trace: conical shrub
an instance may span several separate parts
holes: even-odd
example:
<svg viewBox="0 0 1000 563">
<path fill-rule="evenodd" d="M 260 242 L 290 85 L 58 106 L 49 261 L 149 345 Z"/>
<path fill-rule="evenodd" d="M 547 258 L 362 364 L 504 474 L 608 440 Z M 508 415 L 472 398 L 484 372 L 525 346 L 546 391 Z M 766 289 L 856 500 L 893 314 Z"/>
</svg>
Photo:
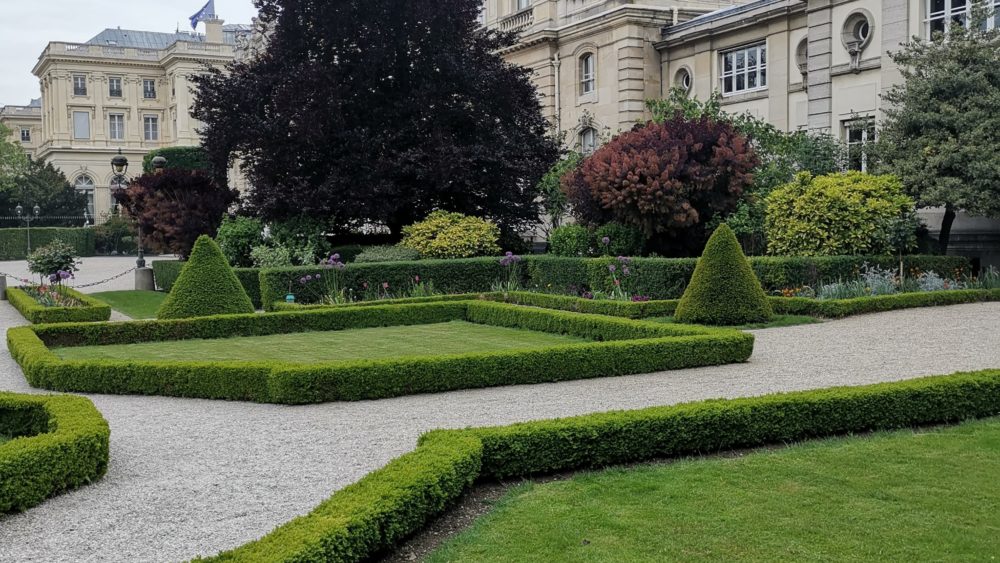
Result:
<svg viewBox="0 0 1000 563">
<path fill-rule="evenodd" d="M 254 308 L 251 300 L 222 253 L 220 247 L 212 238 L 204 235 L 198 238 L 170 293 L 157 312 L 158 319 L 172 319 L 227 314 L 254 313 Z"/>
<path fill-rule="evenodd" d="M 766 321 L 772 318 L 773 312 L 762 287 L 740 246 L 733 231 L 723 223 L 711 236 L 697 264 L 690 281 L 676 309 L 675 318 L 676 322 L 712 325 L 736 325 Z"/>
</svg>

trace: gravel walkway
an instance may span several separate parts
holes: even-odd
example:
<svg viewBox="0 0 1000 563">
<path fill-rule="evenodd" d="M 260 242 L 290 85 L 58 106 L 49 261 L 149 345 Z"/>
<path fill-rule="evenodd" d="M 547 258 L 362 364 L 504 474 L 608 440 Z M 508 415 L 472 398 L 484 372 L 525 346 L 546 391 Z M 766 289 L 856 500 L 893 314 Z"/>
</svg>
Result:
<svg viewBox="0 0 1000 563">
<path fill-rule="evenodd" d="M 22 514 L 0 518 L 0 561 L 82 562 L 87 561 L 176 561 L 213 553 L 252 540 L 313 507 L 335 491 L 414 447 L 417 435 L 432 428 L 489 425 L 618 409 L 627 409 L 717 397 L 734 397 L 847 384 L 853 385 L 1000 366 L 1000 302 L 912 310 L 864 316 L 820 324 L 758 331 L 757 350 L 749 363 L 636 376 L 444 393 L 356 403 L 338 403 L 295 407 L 171 398 L 96 395 L 91 397 L 112 426 L 111 467 L 102 481 L 50 500 Z M 0 389 L 30 391 L 20 371 L 5 352 L 0 352 Z M 0 303 L 0 327 L 17 325 L 21 320 L 7 303 Z"/>
<path fill-rule="evenodd" d="M 133 272 L 109 281 L 103 281 L 135 267 L 136 256 L 99 256 L 79 258 L 79 270 L 68 285 L 74 287 L 99 282 L 103 282 L 98 285 L 84 288 L 80 291 L 87 293 L 123 290 L 133 290 L 135 286 L 135 278 Z M 19 278 L 35 280 L 37 275 L 29 273 L 26 260 L 19 261 L 0 261 L 0 273 L 10 274 Z M 154 256 L 146 258 L 147 266 L 151 266 L 152 260 L 173 260 L 174 256 Z M 13 287 L 21 284 L 13 279 L 7 279 L 8 286 Z"/>
</svg>

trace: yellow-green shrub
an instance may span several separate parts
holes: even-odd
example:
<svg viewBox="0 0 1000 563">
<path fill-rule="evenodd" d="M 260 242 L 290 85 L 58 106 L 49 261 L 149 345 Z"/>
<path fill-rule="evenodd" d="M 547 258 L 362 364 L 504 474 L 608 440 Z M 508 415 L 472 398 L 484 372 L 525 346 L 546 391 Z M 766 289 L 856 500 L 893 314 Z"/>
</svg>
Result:
<svg viewBox="0 0 1000 563">
<path fill-rule="evenodd" d="M 399 246 L 416 250 L 423 258 L 463 258 L 498 255 L 501 250 L 498 244 L 500 231 L 496 224 L 486 220 L 457 213 L 451 213 L 444 211 L 434 211 L 425 220 L 403 228 L 404 237 Z"/>
<path fill-rule="evenodd" d="M 790 183 L 776 189 L 767 198 L 766 227 L 769 254 L 809 256 L 893 253 L 891 231 L 901 218 L 913 215 L 914 201 L 905 194 L 899 178 L 889 175 L 878 176 L 853 171 L 815 177 L 802 172 Z"/>
</svg>

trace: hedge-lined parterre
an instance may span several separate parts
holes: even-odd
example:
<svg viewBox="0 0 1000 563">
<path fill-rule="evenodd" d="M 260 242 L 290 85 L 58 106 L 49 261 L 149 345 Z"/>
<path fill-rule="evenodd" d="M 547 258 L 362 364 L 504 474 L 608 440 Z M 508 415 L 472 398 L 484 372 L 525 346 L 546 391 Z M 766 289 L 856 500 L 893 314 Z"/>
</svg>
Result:
<svg viewBox="0 0 1000 563">
<path fill-rule="evenodd" d="M 654 323 L 481 301 L 444 302 L 328 308 L 314 310 L 121 323 L 42 325 L 9 329 L 8 347 L 32 386 L 61 391 L 125 394 L 149 394 L 296 404 L 344 400 L 376 399 L 411 394 L 500 385 L 535 383 L 632 374 L 745 361 L 752 355 L 754 336 L 734 330 Z M 48 347 L 88 346 L 202 338 L 218 338 L 438 323 L 456 320 L 569 335 L 592 341 L 533 349 L 359 361 L 332 361 L 327 363 L 174 361 L 62 360 Z"/>
<path fill-rule="evenodd" d="M 28 395 L 0 392 L 0 434 L 14 438 L 0 445 L 0 513 L 25 510 L 58 493 L 84 485 L 103 476 L 108 466 L 110 427 L 88 398 L 74 396 Z"/>
<path fill-rule="evenodd" d="M 1000 369 L 865 386 L 836 388 L 729 400 L 715 400 L 630 411 L 620 411 L 488 428 L 431 431 L 420 438 L 416 449 L 336 493 L 307 515 L 294 519 L 260 539 L 202 561 L 226 562 L 259 561 L 342 562 L 363 561 L 393 548 L 403 538 L 418 531 L 456 499 L 477 479 L 519 477 L 577 469 L 596 468 L 668 457 L 766 445 L 855 432 L 898 429 L 920 425 L 945 423 L 1000 414 Z"/>
<path fill-rule="evenodd" d="M 7 290 L 7 297 L 11 305 L 27 320 L 34 324 L 55 323 L 91 322 L 110 320 L 111 308 L 107 303 L 79 292 L 69 287 L 59 286 L 50 287 L 50 291 L 56 291 L 80 301 L 83 305 L 78 307 L 47 307 L 41 304 L 20 288 L 11 288 Z"/>
</svg>

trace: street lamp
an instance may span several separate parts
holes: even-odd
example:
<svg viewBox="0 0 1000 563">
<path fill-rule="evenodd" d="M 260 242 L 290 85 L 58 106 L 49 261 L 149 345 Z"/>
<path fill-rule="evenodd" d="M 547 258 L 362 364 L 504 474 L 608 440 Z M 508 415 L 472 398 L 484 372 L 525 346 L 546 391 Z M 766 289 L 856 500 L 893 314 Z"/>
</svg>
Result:
<svg viewBox="0 0 1000 563">
<path fill-rule="evenodd" d="M 116 186 L 120 187 L 127 184 L 127 180 L 126 175 L 129 163 L 127 158 L 122 153 L 120 147 L 117 154 L 111 159 L 111 163 L 114 176 L 114 182 Z M 141 269 L 146 267 L 146 263 L 144 257 L 141 226 L 135 217 L 137 229 L 137 242 L 138 242 L 136 266 Z"/>
<path fill-rule="evenodd" d="M 31 252 L 30 229 L 30 224 L 32 220 L 36 220 L 39 218 L 41 209 L 36 203 L 32 210 L 33 216 L 30 214 L 25 214 L 22 205 L 18 204 L 15 209 L 18 218 L 24 220 L 26 225 L 26 229 L 27 251 L 29 255 Z"/>
</svg>

